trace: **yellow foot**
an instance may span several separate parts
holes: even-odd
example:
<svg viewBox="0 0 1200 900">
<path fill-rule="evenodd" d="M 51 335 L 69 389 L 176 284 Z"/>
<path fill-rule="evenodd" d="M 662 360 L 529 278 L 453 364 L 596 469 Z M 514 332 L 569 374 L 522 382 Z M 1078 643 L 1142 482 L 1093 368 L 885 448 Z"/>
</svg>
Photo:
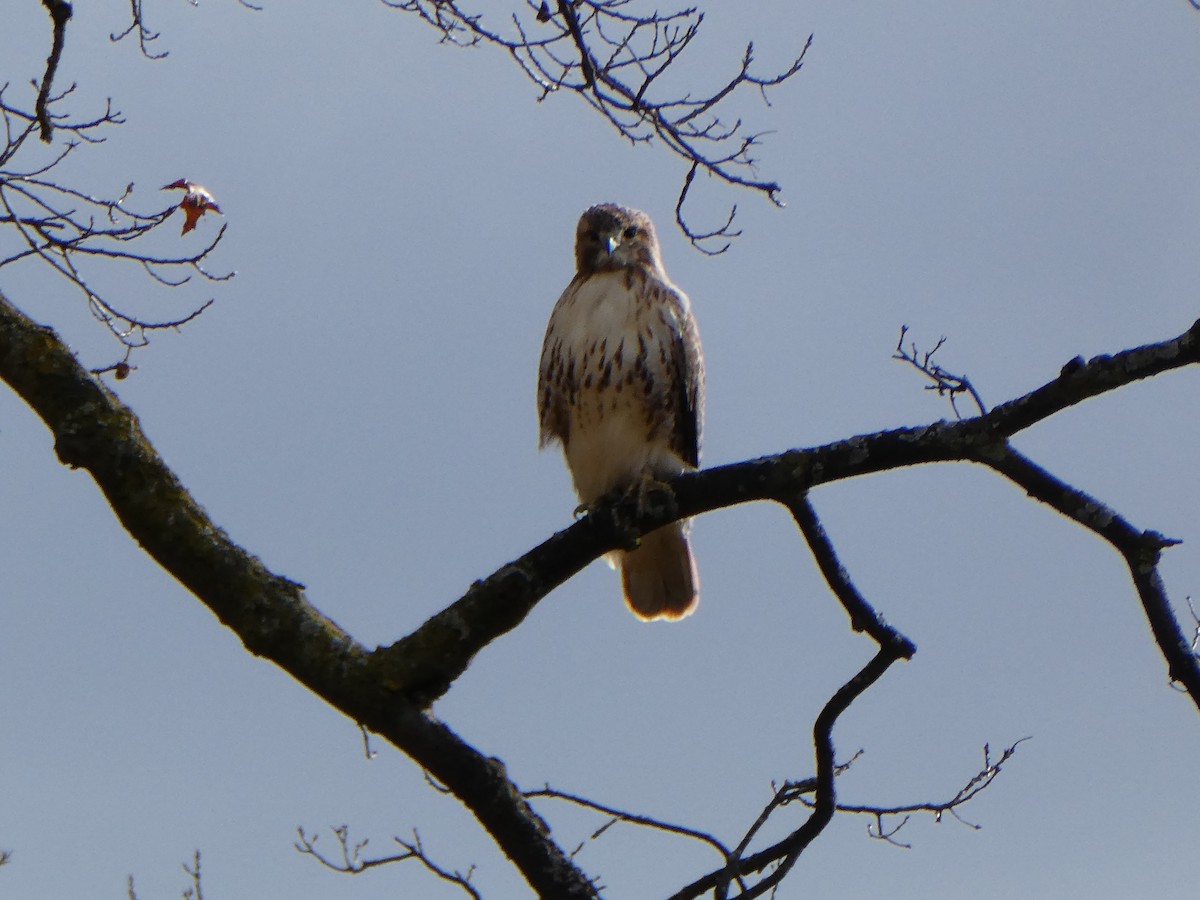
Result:
<svg viewBox="0 0 1200 900">
<path fill-rule="evenodd" d="M 643 516 L 650 508 L 661 508 L 661 499 L 655 502 L 654 494 L 665 494 L 669 497 L 674 497 L 669 485 L 659 480 L 651 473 L 647 471 L 642 473 L 639 480 L 625 496 L 629 496 L 636 490 L 637 508 L 638 516 Z"/>
</svg>

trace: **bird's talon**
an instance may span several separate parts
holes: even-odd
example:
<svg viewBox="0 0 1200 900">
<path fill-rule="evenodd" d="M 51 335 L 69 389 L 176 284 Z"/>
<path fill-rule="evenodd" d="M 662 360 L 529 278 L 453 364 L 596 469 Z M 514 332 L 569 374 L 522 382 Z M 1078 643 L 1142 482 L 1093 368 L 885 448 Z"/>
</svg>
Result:
<svg viewBox="0 0 1200 900">
<path fill-rule="evenodd" d="M 655 512 L 662 510 L 668 498 L 673 498 L 673 491 L 667 483 L 660 481 L 650 474 L 645 472 L 636 486 L 637 515 L 643 517 L 648 511 Z"/>
</svg>

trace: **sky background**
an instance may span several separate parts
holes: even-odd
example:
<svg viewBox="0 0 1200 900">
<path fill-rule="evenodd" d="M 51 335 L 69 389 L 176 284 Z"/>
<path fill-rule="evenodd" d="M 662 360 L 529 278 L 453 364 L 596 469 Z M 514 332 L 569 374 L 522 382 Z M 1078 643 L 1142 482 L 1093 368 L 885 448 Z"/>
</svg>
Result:
<svg viewBox="0 0 1200 900">
<path fill-rule="evenodd" d="M 698 92 L 725 80 L 751 37 L 763 72 L 784 67 L 814 32 L 804 71 L 763 102 L 747 93 L 729 111 L 765 131 L 760 173 L 783 184 L 787 208 L 701 181 L 697 215 L 737 202 L 743 237 L 721 258 L 699 255 L 669 223 L 684 167 L 661 148 L 631 147 L 573 96 L 544 101 L 502 53 L 440 47 L 431 28 L 379 4 L 268 3 L 256 14 L 229 0 L 144 2 L 168 59 L 152 63 L 107 35 L 126 26 L 127 3 L 77 3 L 58 80 L 80 83 L 72 110 L 91 115 L 110 95 L 129 123 L 73 159 L 63 178 L 94 194 L 117 194 L 132 180 L 143 208 L 165 203 L 157 187 L 185 176 L 211 188 L 226 214 L 170 246 L 194 249 L 229 222 L 212 267 L 238 271 L 233 282 L 165 293 L 135 270 L 92 272 L 125 302 L 159 319 L 213 296 L 216 305 L 181 332 L 157 334 L 119 390 L 161 453 L 222 528 L 275 571 L 307 584 L 309 599 L 367 646 L 394 642 L 484 576 L 570 523 L 575 500 L 559 453 L 536 453 L 535 370 L 548 312 L 571 276 L 573 225 L 589 204 L 615 200 L 645 209 L 657 221 L 669 274 L 691 297 L 704 341 L 709 387 L 702 462 L 713 465 L 952 415 L 892 354 L 901 324 L 923 348 L 945 335 L 942 365 L 967 373 L 990 405 L 1050 380 L 1065 361 L 1175 336 L 1200 316 L 1200 15 L 1185 1 L 715 3 L 680 80 Z M 431 857 L 450 869 L 476 865 L 474 882 L 487 898 L 528 897 L 524 883 L 457 802 L 432 792 L 409 759 L 378 741 L 368 762 L 357 727 L 242 645 L 127 537 L 88 476 L 59 466 L 42 423 L 8 390 L 0 391 L 0 675 L 5 711 L 0 743 L 0 898 L 123 898 L 132 872 L 141 900 L 178 896 L 186 881 L 178 865 L 201 849 L 207 899 L 461 897 L 410 863 L 347 879 L 293 851 L 294 831 L 346 824 L 378 854 L 416 827 Z M 866 750 L 839 786 L 844 802 L 889 804 L 949 798 L 982 766 L 982 753 L 1032 735 L 991 788 L 963 812 L 979 829 L 917 817 L 901 833 L 910 851 L 867 839 L 865 818 L 839 817 L 801 859 L 780 897 L 1196 897 L 1197 710 L 1171 687 L 1122 563 L 1111 549 L 985 470 L 943 464 L 823 487 L 812 498 L 860 590 L 919 647 L 844 715 L 834 734 L 841 758 Z M 781 780 L 811 775 L 810 724 L 825 700 L 872 655 L 824 586 L 785 511 L 763 503 L 709 514 L 693 527 L 703 589 L 700 610 L 682 624 L 640 624 L 624 609 L 615 575 L 597 562 L 546 599 L 519 629 L 486 648 L 435 711 L 528 789 L 545 784 L 737 840 Z M 1046 468 L 1113 505 L 1134 523 L 1186 541 L 1165 556 L 1161 571 L 1180 612 L 1200 588 L 1197 372 L 1189 369 L 1085 403 L 1021 435 L 1015 443 Z M 719 862 L 701 846 L 622 825 L 583 847 L 576 860 L 617 898 L 661 897 Z M 30 266 L 0 270 L 0 286 L 23 310 L 57 329 L 92 367 L 114 362 L 120 351 L 71 287 Z M 7 3 L 0 50 L 7 100 L 29 106 L 49 48 L 49 18 L 36 0 Z M 603 820 L 542 802 L 562 846 L 572 849 Z"/>
</svg>

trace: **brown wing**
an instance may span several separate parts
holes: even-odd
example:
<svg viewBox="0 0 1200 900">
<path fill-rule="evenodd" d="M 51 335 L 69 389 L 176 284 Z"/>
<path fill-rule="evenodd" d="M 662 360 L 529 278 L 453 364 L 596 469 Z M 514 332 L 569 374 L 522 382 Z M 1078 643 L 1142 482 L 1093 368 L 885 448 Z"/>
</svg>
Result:
<svg viewBox="0 0 1200 900">
<path fill-rule="evenodd" d="M 703 356 L 697 327 L 686 300 L 674 289 L 665 292 L 677 326 L 672 328 L 671 358 L 672 398 L 675 413 L 673 430 L 671 436 L 671 449 L 692 467 L 698 468 L 703 421 L 704 383 L 704 369 Z"/>
<path fill-rule="evenodd" d="M 556 332 L 557 316 L 564 299 L 574 290 L 576 282 L 572 281 L 556 305 L 548 323 L 539 364 L 537 395 L 539 423 L 539 446 L 544 447 L 556 440 L 566 443 L 568 431 L 569 394 L 574 388 L 575 374 L 566 357 L 562 343 L 562 336 Z"/>
</svg>

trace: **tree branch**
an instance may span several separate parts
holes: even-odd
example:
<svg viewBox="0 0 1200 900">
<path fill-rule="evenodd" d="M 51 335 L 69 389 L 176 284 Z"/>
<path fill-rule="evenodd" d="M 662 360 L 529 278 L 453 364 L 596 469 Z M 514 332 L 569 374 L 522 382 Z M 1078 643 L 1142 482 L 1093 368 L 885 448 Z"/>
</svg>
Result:
<svg viewBox="0 0 1200 900">
<path fill-rule="evenodd" d="M 53 29 L 52 34 L 52 48 L 47 60 L 46 68 L 36 100 L 36 114 L 40 129 L 40 138 L 45 143 L 51 143 L 53 131 L 53 123 L 49 108 L 52 86 L 62 54 L 65 41 L 66 25 L 73 13 L 71 4 L 65 0 L 41 0 L 51 17 Z"/>
<path fill-rule="evenodd" d="M 824 578 L 849 615 L 852 628 L 858 632 L 866 632 L 882 647 L 892 647 L 899 658 L 910 659 L 915 652 L 915 646 L 882 618 L 861 594 L 851 580 L 808 499 L 807 492 L 801 492 L 786 503 L 805 539 Z"/>
<path fill-rule="evenodd" d="M 298 829 L 298 838 L 294 846 L 300 853 L 310 856 L 330 870 L 345 874 L 359 874 L 377 867 L 413 860 L 418 861 L 425 869 L 444 881 L 454 884 L 475 900 L 482 900 L 482 896 L 470 882 L 473 872 L 473 866 L 465 874 L 447 869 L 437 863 L 426 853 L 419 835 L 415 830 L 411 841 L 396 837 L 392 838 L 401 851 L 390 856 L 366 858 L 361 854 L 369 842 L 368 838 L 351 845 L 348 826 L 342 825 L 332 829 L 339 846 L 340 860 L 331 858 L 317 849 L 318 835 L 308 835 L 303 829 Z"/>
<path fill-rule="evenodd" d="M 653 9 L 632 13 L 630 0 L 558 0 L 554 3 L 526 1 L 526 18 L 512 12 L 507 30 L 484 24 L 485 13 L 469 12 L 469 0 L 380 0 L 384 5 L 415 15 L 441 33 L 444 42 L 462 46 L 492 46 L 506 51 L 540 92 L 540 100 L 559 92 L 576 94 L 632 144 L 659 143 L 681 159 L 688 170 L 676 202 L 676 220 L 686 237 L 701 251 L 714 256 L 725 251 L 740 232 L 732 228 L 736 204 L 721 227 L 707 230 L 689 226 L 682 207 L 698 171 L 729 186 L 751 190 L 781 207 L 779 183 L 759 177 L 753 152 L 763 134 L 748 131 L 741 119 L 728 115 L 726 101 L 745 88 L 757 92 L 768 106 L 767 91 L 793 78 L 801 69 L 813 39 L 810 35 L 797 55 L 779 70 L 764 76 L 754 74 L 754 47 L 747 45 L 731 76 L 702 96 L 672 93 L 663 87 L 663 75 L 685 54 L 703 26 L 704 15 L 691 6 L 664 13 Z"/>
<path fill-rule="evenodd" d="M 720 840 L 710 833 L 671 823 L 645 815 L 615 808 L 584 797 L 559 790 L 546 785 L 543 788 L 524 792 L 526 799 L 547 798 L 561 800 L 611 817 L 604 825 L 594 831 L 591 837 L 595 839 L 617 822 L 624 822 L 632 825 L 641 826 L 695 840 L 710 846 L 724 859 L 730 858 L 731 852 Z"/>
<path fill-rule="evenodd" d="M 163 320 L 149 320 L 95 287 L 90 272 L 102 262 L 137 266 L 163 287 L 178 288 L 188 283 L 196 273 L 205 281 L 217 282 L 231 279 L 234 273 L 214 274 L 205 267 L 226 232 L 223 225 L 202 248 L 185 254 L 152 254 L 130 247 L 164 224 L 177 207 L 139 213 L 129 202 L 135 186 L 130 182 L 118 196 L 97 196 L 66 186 L 52 177 L 55 170 L 82 146 L 103 142 L 106 129 L 124 121 L 108 102 L 102 114 L 88 121 L 56 116 L 57 130 L 68 138 L 64 146 L 39 159 L 23 159 L 17 168 L 18 157 L 32 155 L 31 135 L 37 130 L 44 110 L 27 111 L 9 103 L 0 87 L 0 123 L 4 136 L 0 146 L 0 224 L 15 229 L 16 245 L 0 258 L 0 269 L 32 262 L 46 265 L 81 293 L 89 311 L 125 347 L 124 359 L 103 368 L 123 378 L 133 367 L 128 363 L 132 351 L 146 345 L 152 331 L 179 328 L 201 315 L 213 301 L 197 303 L 190 312 Z M 50 108 L 70 94 L 73 88 L 47 100 Z"/>
<path fill-rule="evenodd" d="M 1081 525 L 1111 545 L 1125 561 L 1152 632 L 1168 665 L 1168 677 L 1195 699 L 1200 698 L 1200 668 L 1195 651 L 1190 645 L 1173 612 L 1157 567 L 1162 550 L 1180 543 L 1155 531 L 1140 531 L 1105 504 L 1055 477 L 1006 443 L 997 453 L 983 460 L 985 464 L 1025 489 L 1028 494 Z"/>
<path fill-rule="evenodd" d="M 798 493 L 826 483 L 925 463 L 963 461 L 991 465 L 989 458 L 1004 452 L 1004 440 L 1042 420 L 1090 398 L 1141 379 L 1200 362 L 1200 321 L 1178 337 L 1088 361 L 1071 360 L 1058 378 L 983 415 L 950 423 L 944 421 L 854 437 L 815 448 L 799 449 L 682 476 L 671 481 L 675 501 L 659 509 L 646 509 L 640 517 L 636 502 L 629 498 L 601 507 L 484 580 L 476 582 L 464 596 L 397 643 L 376 651 L 376 661 L 403 683 L 420 702 L 430 702 L 446 690 L 482 647 L 517 625 L 544 596 L 602 554 L 628 545 L 630 539 L 673 521 L 745 502 L 773 500 L 791 508 Z M 1200 688 L 1187 689 L 1200 709 Z M 1184 667 L 1197 669 L 1194 659 Z"/>
<path fill-rule="evenodd" d="M 306 601 L 300 584 L 270 572 L 259 559 L 238 546 L 208 517 L 150 445 L 133 413 L 79 363 L 51 329 L 37 326 L 0 294 L 0 375 L 42 418 L 55 436 L 55 449 L 62 463 L 89 471 L 125 528 L 143 549 L 231 628 L 251 653 L 269 659 L 336 708 L 398 747 L 447 786 L 475 815 L 535 889 L 546 896 L 588 899 L 595 893 L 587 879 L 550 839 L 547 827 L 528 806 L 498 760 L 486 758 L 431 715 L 404 697 L 403 686 L 389 680 L 370 664 L 371 653 Z"/>
<path fill-rule="evenodd" d="M 307 602 L 301 585 L 271 572 L 212 522 L 150 445 L 133 413 L 97 378 L 84 369 L 52 330 L 35 324 L 0 295 L 0 376 L 38 413 L 54 436 L 56 453 L 64 464 L 89 471 L 133 539 L 236 633 L 250 652 L 271 660 L 336 708 L 404 751 L 466 804 L 536 890 L 547 897 L 594 897 L 594 887 L 556 844 L 498 761 L 481 754 L 423 708 L 447 689 L 484 645 L 515 627 L 542 597 L 594 559 L 667 522 L 752 500 L 775 500 L 791 509 L 820 566 L 854 623 L 882 643 L 876 657 L 827 703 L 813 728 L 818 770 L 814 812 L 800 828 L 777 845 L 708 875 L 710 887 L 778 861 L 780 868 L 741 895 L 755 897 L 778 881 L 834 813 L 832 728 L 840 713 L 895 661 L 912 653 L 912 643 L 894 631 L 852 589 L 804 493 L 828 482 L 923 463 L 957 460 L 986 464 L 1115 544 L 1126 558 L 1173 677 L 1200 707 L 1200 671 L 1165 601 L 1154 563 L 1167 541 L 1151 532 L 1139 532 L 1090 498 L 1070 490 L 1007 447 L 1006 438 L 1077 403 L 1142 378 L 1200 362 L 1200 321 L 1177 338 L 1066 366 L 1059 378 L 975 418 L 881 432 L 712 469 L 673 480 L 666 502 L 639 511 L 636 497 L 603 506 L 468 590 L 467 594 L 390 647 L 369 651 Z M 678 897 L 697 896 L 694 884 Z"/>
<path fill-rule="evenodd" d="M 824 829 L 833 817 L 836 807 L 834 747 L 832 739 L 832 729 L 838 717 L 898 659 L 892 647 L 881 647 L 874 657 L 852 678 L 842 686 L 824 706 L 815 723 L 813 733 L 816 762 L 816 786 L 814 804 L 809 818 L 798 828 L 781 841 L 749 857 L 738 860 L 695 881 L 671 896 L 670 900 L 692 900 L 712 890 L 725 891 L 734 877 L 752 874 L 774 865 L 774 870 L 751 887 L 734 896 L 733 900 L 751 900 L 773 889 L 782 881 L 801 854 Z"/>
</svg>

